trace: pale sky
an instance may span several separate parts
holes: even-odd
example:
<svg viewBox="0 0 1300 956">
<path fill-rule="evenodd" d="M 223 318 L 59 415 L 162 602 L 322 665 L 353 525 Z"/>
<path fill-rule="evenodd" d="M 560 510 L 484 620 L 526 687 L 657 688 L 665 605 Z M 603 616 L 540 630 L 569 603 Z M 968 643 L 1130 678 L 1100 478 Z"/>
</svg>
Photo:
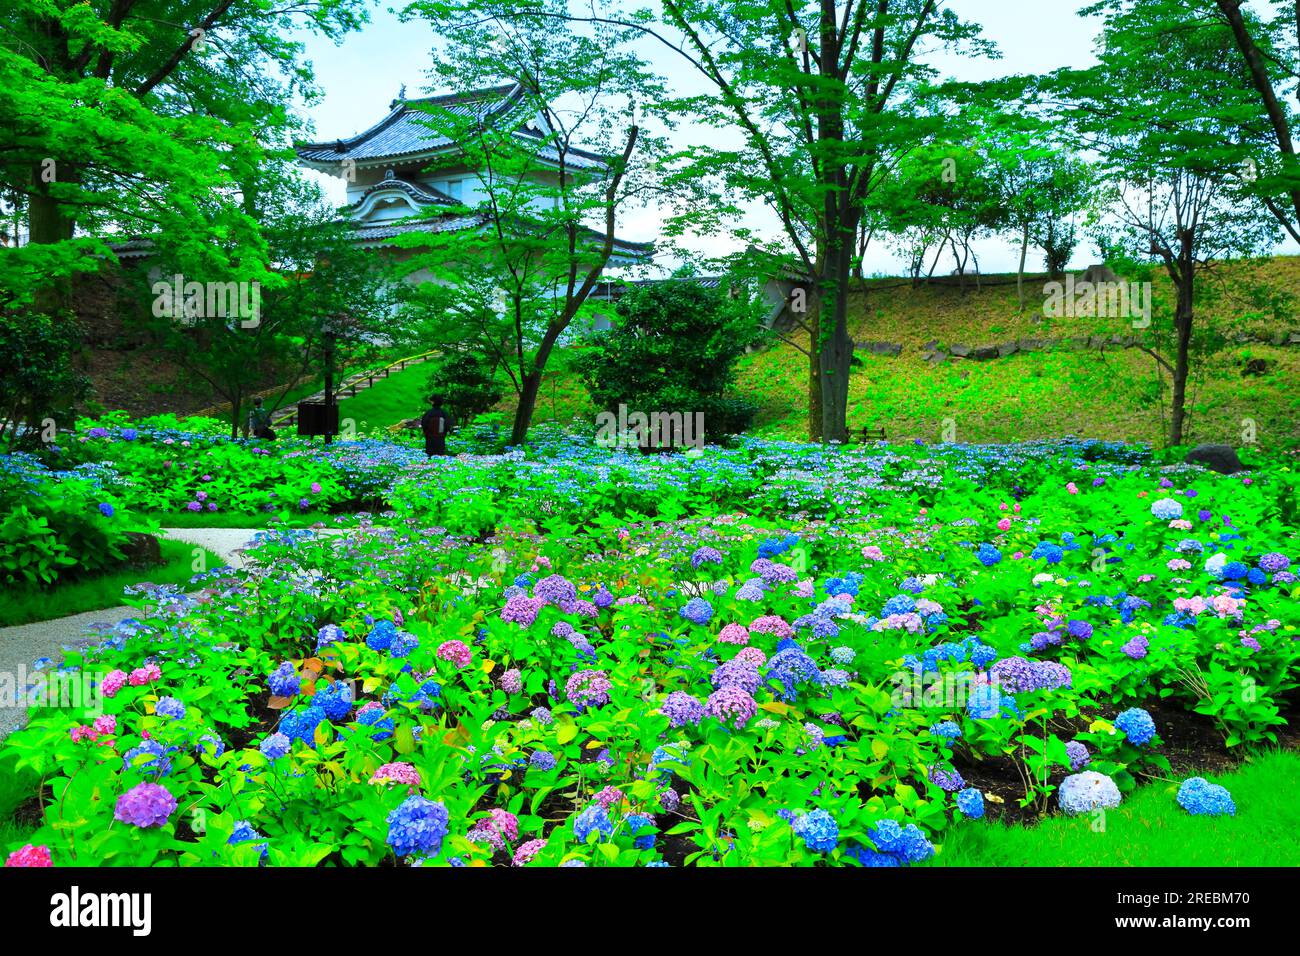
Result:
<svg viewBox="0 0 1300 956">
<path fill-rule="evenodd" d="M 307 39 L 307 55 L 313 61 L 323 100 L 305 111 L 321 141 L 354 135 L 382 118 L 404 83 L 410 97 L 441 91 L 426 89 L 426 72 L 437 36 L 424 22 L 401 23 L 386 5 L 374 10 L 371 23 L 338 46 L 317 37 Z M 1078 17 L 1081 0 L 947 0 L 946 5 L 963 19 L 982 24 L 985 37 L 995 43 L 1003 56 L 999 59 L 965 57 L 938 52 L 928 58 L 945 76 L 972 81 L 1014 74 L 1042 73 L 1062 67 L 1084 67 L 1095 61 L 1091 50 L 1101 19 Z M 1015 271 L 1019 248 L 1006 238 L 978 242 L 974 249 L 984 273 Z M 642 51 L 674 86 L 685 90 L 699 82 L 681 58 L 655 43 Z M 633 211 L 619 222 L 619 236 L 636 242 L 658 239 L 663 215 L 653 208 Z M 882 244 L 876 243 L 866 258 L 865 273 L 901 274 L 905 265 Z M 778 222 L 768 210 L 756 209 L 745 224 L 774 236 L 782 234 Z M 343 181 L 308 171 L 324 186 L 329 199 L 343 205 L 345 192 Z M 1097 260 L 1097 249 L 1085 238 L 1076 250 L 1072 265 L 1082 266 Z M 693 244 L 707 255 L 727 252 L 715 238 Z M 684 125 L 674 133 L 678 140 L 686 143 L 697 129 Z M 1041 255 L 1031 249 L 1028 269 L 1042 269 Z M 952 262 L 941 262 L 938 272 L 950 271 Z M 672 267 L 672 261 L 659 261 L 660 265 Z"/>
</svg>

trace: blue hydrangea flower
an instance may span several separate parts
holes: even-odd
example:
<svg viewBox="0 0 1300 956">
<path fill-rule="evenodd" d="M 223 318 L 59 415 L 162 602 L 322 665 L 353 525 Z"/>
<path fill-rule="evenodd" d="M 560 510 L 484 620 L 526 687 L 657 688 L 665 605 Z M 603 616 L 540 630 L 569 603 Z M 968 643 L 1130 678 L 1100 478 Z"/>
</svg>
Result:
<svg viewBox="0 0 1300 956">
<path fill-rule="evenodd" d="M 1129 742 L 1137 746 L 1142 746 L 1148 743 L 1156 734 L 1156 728 L 1153 720 L 1147 712 L 1140 708 L 1131 708 L 1118 715 L 1114 722 L 1115 729 L 1123 733 Z"/>
<path fill-rule="evenodd" d="M 694 596 L 680 611 L 680 615 L 698 625 L 706 625 L 710 620 L 714 612 L 712 606 L 702 598 Z"/>
<path fill-rule="evenodd" d="M 1002 560 L 1003 555 L 995 546 L 989 543 L 982 543 L 976 552 L 976 556 L 981 563 L 986 567 L 994 566 Z"/>
<path fill-rule="evenodd" d="M 961 736 L 961 731 L 960 726 L 953 721 L 949 720 L 933 724 L 929 729 L 930 733 L 941 738 L 949 742 L 959 739 Z"/>
<path fill-rule="evenodd" d="M 183 719 L 186 714 L 186 708 L 182 702 L 173 697 L 161 697 L 155 706 L 155 714 L 172 719 Z"/>
<path fill-rule="evenodd" d="M 317 650 L 346 640 L 346 635 L 344 631 L 336 625 L 329 624 L 322 627 L 318 630 L 316 641 L 316 646 Z"/>
<path fill-rule="evenodd" d="M 533 768 L 542 771 L 549 771 L 555 768 L 557 764 L 557 760 L 551 753 L 539 750 L 532 753 L 529 758 L 529 765 Z"/>
<path fill-rule="evenodd" d="M 908 594 L 898 594 L 885 602 L 882 608 L 882 617 L 893 615 L 904 615 L 914 612 L 916 608 L 916 601 Z"/>
<path fill-rule="evenodd" d="M 817 852 L 832 852 L 838 843 L 839 832 L 837 823 L 827 811 L 819 808 L 799 816 L 794 820 L 792 827 L 795 833 L 802 838 L 808 849 Z"/>
<path fill-rule="evenodd" d="M 1064 555 L 1064 549 L 1055 543 L 1045 541 L 1040 543 L 1031 551 L 1030 558 L 1045 560 L 1047 564 L 1052 565 L 1060 563 L 1063 559 Z"/>
<path fill-rule="evenodd" d="M 263 739 L 260 750 L 268 759 L 273 761 L 282 758 L 289 753 L 291 746 L 291 739 L 283 733 L 276 732 Z"/>
<path fill-rule="evenodd" d="M 275 671 L 271 673 L 268 679 L 268 686 L 273 695 L 283 697 L 291 697 L 299 693 L 301 686 L 301 682 L 299 676 L 290 662 L 286 661 L 280 664 Z"/>
<path fill-rule="evenodd" d="M 966 817 L 972 819 L 981 819 L 985 813 L 985 803 L 981 792 L 976 788 L 970 787 L 957 792 L 956 801 L 957 809 Z"/>
<path fill-rule="evenodd" d="M 922 831 L 912 823 L 904 827 L 893 820 L 887 819 L 881 821 L 868 831 L 868 837 L 875 846 L 878 852 L 892 855 L 898 858 L 899 863 L 910 864 L 924 861 L 934 855 L 933 846 Z"/>
<path fill-rule="evenodd" d="M 1180 785 L 1176 798 L 1179 805 L 1193 815 L 1204 815 L 1215 816 L 1224 815 L 1235 816 L 1236 808 L 1229 791 L 1222 786 L 1211 783 L 1200 777 L 1193 777 L 1186 780 Z"/>
<path fill-rule="evenodd" d="M 399 857 L 418 852 L 430 856 L 436 856 L 440 851 L 443 841 L 448 834 L 449 812 L 443 804 L 434 802 L 422 796 L 415 795 L 409 797 L 386 817 L 389 829 L 386 841 Z"/>
<path fill-rule="evenodd" d="M 155 739 L 145 739 L 140 745 L 127 751 L 123 756 L 123 770 L 134 770 L 143 774 L 158 777 L 167 775 L 172 770 L 172 761 L 168 755 L 169 749 Z"/>
<path fill-rule="evenodd" d="M 397 632 L 396 624 L 389 620 L 384 620 L 376 623 L 367 636 L 366 641 L 367 647 L 375 651 L 388 651 Z"/>
<path fill-rule="evenodd" d="M 1067 777 L 1062 781 L 1058 793 L 1058 803 L 1063 811 L 1071 815 L 1095 811 L 1099 809 L 1109 809 L 1119 806 L 1121 798 L 1118 788 L 1110 777 L 1094 771 L 1086 771 Z"/>
<path fill-rule="evenodd" d="M 332 720 L 341 720 L 347 717 L 353 707 L 353 697 L 350 685 L 342 681 L 335 681 L 322 686 L 318 685 L 316 692 L 312 699 L 312 706 L 318 708 L 324 712 L 325 716 Z"/>
<path fill-rule="evenodd" d="M 302 708 L 296 708 L 287 712 L 282 716 L 279 726 L 279 732 L 291 740 L 300 740 L 309 746 L 314 747 L 314 739 L 316 728 L 325 718 L 325 713 L 321 708 L 313 706 Z"/>
<path fill-rule="evenodd" d="M 235 845 L 260 839 L 264 839 L 263 835 L 259 833 L 246 821 L 236 821 L 232 833 L 227 842 L 231 845 Z M 264 842 L 255 847 L 264 862 L 269 852 L 269 844 Z"/>
<path fill-rule="evenodd" d="M 586 843 L 590 835 L 594 833 L 598 834 L 598 843 L 613 836 L 614 824 L 609 818 L 605 808 L 598 802 L 594 802 L 574 817 L 573 824 L 575 836 L 579 843 Z"/>
<path fill-rule="evenodd" d="M 1158 519 L 1166 521 L 1181 518 L 1183 513 L 1183 508 L 1180 502 L 1171 498 L 1163 498 L 1153 502 L 1150 507 L 1151 514 Z"/>
<path fill-rule="evenodd" d="M 634 836 L 633 846 L 638 849 L 650 849 L 655 845 L 657 834 L 654 822 L 651 818 L 642 814 L 631 813 L 625 816 L 624 821 L 630 831 Z"/>
</svg>

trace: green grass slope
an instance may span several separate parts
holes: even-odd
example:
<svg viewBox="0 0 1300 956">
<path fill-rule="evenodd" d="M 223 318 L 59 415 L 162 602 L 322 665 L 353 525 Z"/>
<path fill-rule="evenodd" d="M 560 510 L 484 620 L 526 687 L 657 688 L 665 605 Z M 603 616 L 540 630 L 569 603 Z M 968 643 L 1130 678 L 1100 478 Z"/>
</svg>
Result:
<svg viewBox="0 0 1300 956">
<path fill-rule="evenodd" d="M 904 345 L 897 359 L 857 351 L 862 364 L 852 372 L 848 419 L 850 428 L 884 427 L 890 440 L 940 441 L 949 427 L 962 442 L 1020 441 L 1073 434 L 1089 438 L 1161 442 L 1170 399 L 1153 358 L 1139 349 L 1027 352 L 989 361 L 953 360 L 932 364 L 923 359 L 925 344 L 978 346 L 1027 338 L 1056 339 L 1095 335 L 1138 335 L 1128 319 L 1088 317 L 1052 318 L 1042 316 L 1042 276 L 1026 277 L 1026 311 L 1019 311 L 1014 281 L 994 275 L 978 290 L 971 281 L 966 292 L 948 283 L 916 287 L 896 279 L 867 281 L 851 294 L 849 331 L 855 342 L 886 341 Z M 1218 336 L 1300 331 L 1300 316 L 1287 296 L 1300 292 L 1300 257 L 1281 257 L 1257 264 L 1237 264 L 1217 270 L 1211 280 L 1220 294 L 1198 317 L 1197 341 L 1208 342 L 1190 381 L 1190 440 L 1242 444 L 1250 428 L 1263 448 L 1291 446 L 1300 441 L 1300 393 L 1300 346 L 1236 345 L 1219 337 L 1217 348 L 1207 347 Z M 746 356 L 740 363 L 736 392 L 759 403 L 756 431 L 773 437 L 806 438 L 807 356 L 792 345 L 779 343 Z M 1158 307 L 1153 322 L 1161 323 L 1160 303 L 1168 299 L 1168 282 L 1156 281 L 1153 292 Z M 1260 305 L 1258 289 L 1279 297 L 1272 311 Z M 1256 358 L 1266 360 L 1263 374 L 1250 374 L 1245 365 Z M 806 346 L 806 335 L 795 335 L 795 342 Z"/>
</svg>

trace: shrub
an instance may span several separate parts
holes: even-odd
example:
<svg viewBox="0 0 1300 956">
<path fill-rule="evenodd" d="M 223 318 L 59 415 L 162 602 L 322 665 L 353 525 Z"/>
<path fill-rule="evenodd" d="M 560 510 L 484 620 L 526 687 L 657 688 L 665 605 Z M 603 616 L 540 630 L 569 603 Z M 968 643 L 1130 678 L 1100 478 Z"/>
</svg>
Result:
<svg viewBox="0 0 1300 956">
<path fill-rule="evenodd" d="M 430 402 L 434 396 L 442 396 L 444 405 L 458 422 L 465 422 L 489 411 L 502 397 L 504 391 L 494 369 L 484 360 L 468 352 L 452 352 L 435 361 L 427 386 L 425 396 Z"/>
<path fill-rule="evenodd" d="M 613 329 L 595 340 L 593 349 L 580 360 L 579 369 L 598 406 L 615 413 L 620 405 L 640 412 L 704 413 L 705 435 L 715 443 L 748 427 L 757 409 L 751 402 L 722 397 L 733 380 L 736 361 L 762 335 L 759 302 L 726 279 L 713 288 L 688 271 L 681 271 L 668 281 L 628 288 L 618 302 Z"/>
</svg>

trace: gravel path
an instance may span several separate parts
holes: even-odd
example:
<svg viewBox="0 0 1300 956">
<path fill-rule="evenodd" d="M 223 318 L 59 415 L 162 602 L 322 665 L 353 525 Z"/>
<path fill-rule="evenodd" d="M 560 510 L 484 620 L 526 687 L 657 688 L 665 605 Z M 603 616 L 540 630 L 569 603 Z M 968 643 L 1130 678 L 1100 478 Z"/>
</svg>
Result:
<svg viewBox="0 0 1300 956">
<path fill-rule="evenodd" d="M 28 624 L 0 629 L 0 685 L 25 691 L 31 683 L 32 666 L 37 660 L 48 658 L 57 661 L 62 659 L 65 648 L 83 647 L 96 641 L 96 633 L 89 628 L 96 624 L 113 625 L 140 612 L 126 605 Z M 232 567 L 243 567 L 245 562 L 241 552 L 261 529 L 200 528 L 162 528 L 162 537 L 198 545 L 216 554 Z M 26 723 L 26 708 L 14 705 L 7 693 L 0 693 L 0 741 Z"/>
</svg>

